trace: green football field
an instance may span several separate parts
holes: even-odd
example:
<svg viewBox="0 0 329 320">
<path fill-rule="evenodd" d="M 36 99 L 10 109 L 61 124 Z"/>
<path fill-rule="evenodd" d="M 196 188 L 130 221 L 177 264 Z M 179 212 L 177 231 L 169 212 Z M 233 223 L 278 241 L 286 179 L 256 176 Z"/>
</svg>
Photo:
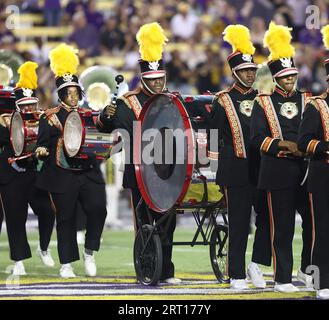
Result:
<svg viewBox="0 0 329 320">
<path fill-rule="evenodd" d="M 125 275 L 134 276 L 133 256 L 133 245 L 134 235 L 133 231 L 122 231 L 106 229 L 103 234 L 103 239 L 100 251 L 95 255 L 97 263 L 99 276 Z M 209 246 L 174 246 L 173 257 L 177 273 L 184 272 L 195 273 L 212 273 L 209 254 Z M 56 268 L 48 268 L 44 267 L 39 259 L 35 254 L 38 242 L 38 233 L 35 231 L 29 233 L 28 236 L 32 252 L 32 258 L 25 261 L 26 272 L 30 274 L 47 275 L 56 275 L 59 267 L 56 244 L 56 233 L 54 229 L 50 246 L 56 264 Z M 7 237 L 6 233 L 2 232 L 0 236 L 0 279 L 4 280 L 7 276 L 4 272 L 11 263 L 9 256 Z M 301 232 L 300 227 L 296 227 L 294 243 L 294 270 L 298 269 L 300 263 L 301 241 Z M 191 241 L 194 234 L 195 230 L 178 227 L 175 232 L 175 236 L 174 241 Z M 73 264 L 77 275 L 84 275 L 82 260 Z M 247 263 L 251 258 L 253 238 L 253 233 L 249 238 L 247 253 Z M 263 268 L 265 273 L 272 273 L 272 268 Z M 83 252 L 83 246 L 80 246 L 80 252 Z"/>
<path fill-rule="evenodd" d="M 133 243 L 134 235 L 133 231 L 121 231 L 108 229 L 104 231 L 101 249 L 96 255 L 98 273 L 96 278 L 86 278 L 84 274 L 83 261 L 81 260 L 73 264 L 77 278 L 64 280 L 58 276 L 59 266 L 56 245 L 56 235 L 54 231 L 50 247 L 56 263 L 55 268 L 48 268 L 43 265 L 35 253 L 38 242 L 38 235 L 36 231 L 30 232 L 28 235 L 32 251 L 33 257 L 25 261 L 25 268 L 28 275 L 19 278 L 19 286 L 15 288 L 15 283 L 5 271 L 10 269 L 12 263 L 9 259 L 7 237 L 4 231 L 0 237 L 0 299 L 119 299 L 167 300 L 186 299 L 198 300 L 205 299 L 309 299 L 314 297 L 314 293 L 302 287 L 301 292 L 290 294 L 273 293 L 272 268 L 266 267 L 261 268 L 266 275 L 267 289 L 254 289 L 251 284 L 249 290 L 242 292 L 234 292 L 230 290 L 228 284 L 219 284 L 214 276 L 210 262 L 209 246 L 174 246 L 173 257 L 176 269 L 176 275 L 184 281 L 179 285 L 160 285 L 153 287 L 146 287 L 136 282 L 133 261 Z M 295 275 L 300 263 L 301 241 L 301 232 L 300 227 L 296 227 L 294 246 L 294 273 Z M 191 241 L 195 230 L 178 227 L 175 233 L 174 241 Z M 247 264 L 250 260 L 252 251 L 253 235 L 250 235 L 247 252 Z M 83 250 L 83 246 L 80 246 L 80 254 Z"/>
</svg>

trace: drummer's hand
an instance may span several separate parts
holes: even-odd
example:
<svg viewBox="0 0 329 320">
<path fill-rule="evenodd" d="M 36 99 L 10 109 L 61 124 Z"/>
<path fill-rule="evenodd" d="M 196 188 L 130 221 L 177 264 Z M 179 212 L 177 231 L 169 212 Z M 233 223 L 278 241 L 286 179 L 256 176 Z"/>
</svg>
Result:
<svg viewBox="0 0 329 320">
<path fill-rule="evenodd" d="M 105 110 L 105 114 L 106 114 L 108 118 L 113 117 L 116 112 L 116 106 L 115 106 L 111 104 L 112 105 L 108 105 Z"/>
<path fill-rule="evenodd" d="M 293 156 L 300 158 L 304 157 L 306 155 L 304 153 L 298 150 L 297 151 L 293 153 L 292 152 Z"/>
<path fill-rule="evenodd" d="M 48 152 L 47 148 L 43 147 L 38 147 L 35 152 L 37 158 L 44 157 L 48 156 L 49 154 L 49 150 Z"/>
</svg>

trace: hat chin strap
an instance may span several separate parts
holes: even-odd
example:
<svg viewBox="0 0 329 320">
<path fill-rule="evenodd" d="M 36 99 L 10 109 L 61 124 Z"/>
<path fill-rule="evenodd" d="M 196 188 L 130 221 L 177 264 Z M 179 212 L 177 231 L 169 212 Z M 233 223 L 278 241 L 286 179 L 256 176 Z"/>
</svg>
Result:
<svg viewBox="0 0 329 320">
<path fill-rule="evenodd" d="M 235 70 L 232 71 L 232 72 L 234 76 L 235 76 L 238 81 L 239 82 L 244 86 L 247 88 L 251 88 L 253 86 L 251 85 L 246 84 L 243 80 L 242 82 L 242 80 L 237 74 Z"/>
<path fill-rule="evenodd" d="M 273 79 L 276 85 L 277 86 L 286 93 L 290 93 L 289 92 L 285 90 L 282 86 L 279 85 L 276 79 L 276 77 L 273 77 Z M 296 83 L 295 81 L 294 87 L 290 92 L 294 91 L 296 87 Z"/>
<path fill-rule="evenodd" d="M 141 77 L 141 81 L 143 85 L 147 90 L 148 91 L 152 94 L 157 94 L 157 92 L 155 92 L 148 87 L 144 81 L 143 77 Z M 166 77 L 165 75 L 165 79 L 163 87 L 161 91 L 163 91 L 166 85 Z"/>
</svg>

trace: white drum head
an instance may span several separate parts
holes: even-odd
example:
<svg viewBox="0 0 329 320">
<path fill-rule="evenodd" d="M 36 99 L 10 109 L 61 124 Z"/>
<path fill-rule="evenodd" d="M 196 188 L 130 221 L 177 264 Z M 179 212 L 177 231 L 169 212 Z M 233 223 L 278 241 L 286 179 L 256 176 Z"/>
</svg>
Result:
<svg viewBox="0 0 329 320">
<path fill-rule="evenodd" d="M 84 126 L 83 125 L 81 117 L 77 111 L 71 111 L 67 117 L 65 123 L 63 132 L 64 146 L 66 153 L 69 157 L 73 157 L 77 155 L 83 143 Z"/>
<path fill-rule="evenodd" d="M 12 146 L 15 156 L 19 156 L 23 154 L 25 143 L 25 135 L 24 122 L 20 112 L 16 111 L 13 115 L 12 117 L 10 131 L 10 137 Z"/>
</svg>

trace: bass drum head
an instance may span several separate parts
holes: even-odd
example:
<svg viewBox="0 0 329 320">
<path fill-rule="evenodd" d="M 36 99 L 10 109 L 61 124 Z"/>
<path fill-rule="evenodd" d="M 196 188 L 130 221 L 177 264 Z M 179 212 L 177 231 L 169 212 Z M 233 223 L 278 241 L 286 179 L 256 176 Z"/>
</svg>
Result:
<svg viewBox="0 0 329 320">
<path fill-rule="evenodd" d="M 66 154 L 70 157 L 76 156 L 79 152 L 83 143 L 84 135 L 84 128 L 82 120 L 80 114 L 76 111 L 71 111 L 66 118 L 63 133 L 64 147 Z"/>
<path fill-rule="evenodd" d="M 143 107 L 141 114 L 139 118 L 140 126 L 134 136 L 134 159 L 137 182 L 142 195 L 148 207 L 157 212 L 166 212 L 181 201 L 184 197 L 191 181 L 195 151 L 195 141 L 193 132 L 189 118 L 185 108 L 178 98 L 170 94 L 157 94 L 149 99 Z"/>
<path fill-rule="evenodd" d="M 25 142 L 25 134 L 24 121 L 22 117 L 20 112 L 16 111 L 13 115 L 11 120 L 10 133 L 10 137 L 11 143 L 15 156 L 21 156 L 24 150 Z"/>
</svg>

